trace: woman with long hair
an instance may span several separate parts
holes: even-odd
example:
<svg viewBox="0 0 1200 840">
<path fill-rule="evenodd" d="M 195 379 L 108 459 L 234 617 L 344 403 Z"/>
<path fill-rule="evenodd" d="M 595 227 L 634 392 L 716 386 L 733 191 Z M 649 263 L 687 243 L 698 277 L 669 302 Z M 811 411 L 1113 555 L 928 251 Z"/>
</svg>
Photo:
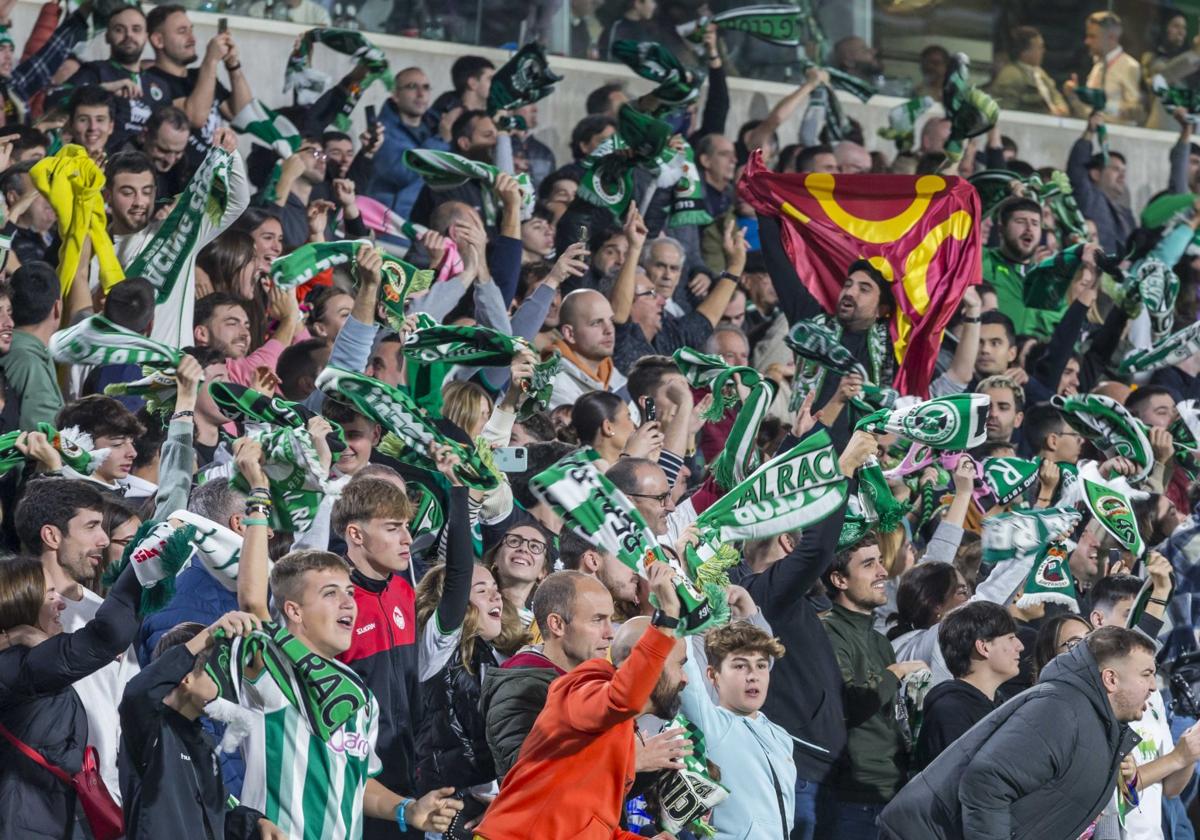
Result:
<svg viewBox="0 0 1200 840">
<path fill-rule="evenodd" d="M 277 215 L 267 208 L 253 206 L 246 209 L 238 219 L 231 225 L 230 230 L 242 232 L 250 235 L 254 243 L 255 253 L 259 269 L 264 272 L 269 272 L 271 263 L 283 254 L 283 232 L 281 223 Z"/>
<path fill-rule="evenodd" d="M 351 313 L 354 305 L 354 296 L 334 286 L 317 286 L 310 290 L 304 299 L 304 305 L 307 309 L 305 320 L 305 325 L 310 336 L 321 339 L 330 344 L 335 340 L 343 325 Z"/>
<path fill-rule="evenodd" d="M 101 579 L 108 567 L 119 562 L 128 544 L 136 534 L 143 521 L 140 510 L 126 499 L 104 493 L 101 528 L 109 538 L 109 544 L 104 550 L 101 562 L 95 571 L 95 575 L 89 587 L 94 592 L 104 595 Z"/>
<path fill-rule="evenodd" d="M 48 762 L 73 775 L 81 769 L 89 736 L 85 710 L 72 684 L 108 665 L 131 644 L 138 627 L 136 608 L 142 592 L 131 564 L 120 576 L 93 619 L 75 633 L 63 633 L 59 616 L 64 604 L 56 591 L 48 590 L 39 558 L 20 557 L 0 562 L 0 670 L 0 723 L 16 738 L 42 755 Z M 85 832 L 78 822 L 75 790 L 19 751 L 7 738 L 0 738 L 0 814 L 0 840 L 24 840 L 31 837 L 85 837 Z"/>
<path fill-rule="evenodd" d="M 1071 650 L 1094 629 L 1089 620 L 1080 615 L 1072 613 L 1064 613 L 1051 617 L 1044 621 L 1038 631 L 1034 647 L 1035 681 L 1049 662 L 1057 656 Z"/>
<path fill-rule="evenodd" d="M 225 231 L 201 250 L 197 256 L 196 265 L 197 300 L 212 292 L 226 292 L 242 301 L 250 321 L 252 347 L 258 347 L 265 341 L 269 303 L 267 290 L 260 281 L 265 275 L 258 260 L 254 241 L 250 234 L 234 229 Z"/>
<path fill-rule="evenodd" d="M 494 575 L 505 601 L 503 638 L 496 645 L 502 652 L 510 654 L 520 647 L 533 620 L 532 601 L 538 584 L 553 571 L 551 556 L 553 536 L 535 521 L 529 520 L 509 527 L 496 544 L 490 547 L 484 554 L 483 563 Z"/>
</svg>

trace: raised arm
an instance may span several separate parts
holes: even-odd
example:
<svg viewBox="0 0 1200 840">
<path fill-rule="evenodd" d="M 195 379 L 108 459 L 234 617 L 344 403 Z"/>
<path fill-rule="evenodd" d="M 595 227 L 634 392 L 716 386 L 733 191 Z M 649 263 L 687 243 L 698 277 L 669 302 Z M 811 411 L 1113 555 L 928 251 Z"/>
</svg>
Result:
<svg viewBox="0 0 1200 840">
<path fill-rule="evenodd" d="M 647 236 L 647 229 L 635 203 L 631 203 L 625 221 L 624 230 L 629 246 L 625 260 L 614 284 L 611 297 L 614 324 L 623 324 L 629 321 L 635 293 L 637 268 L 641 252 Z"/>
<path fill-rule="evenodd" d="M 696 312 L 704 316 L 715 328 L 737 289 L 737 283 L 745 268 L 747 248 L 744 229 L 736 226 L 734 220 L 731 218 L 727 220 L 723 236 L 723 248 L 726 259 L 726 271 L 720 275 L 707 296 L 696 306 Z"/>
<path fill-rule="evenodd" d="M 749 151 L 761 148 L 783 123 L 790 119 L 812 92 L 821 84 L 829 84 L 828 72 L 816 67 L 810 67 L 806 72 L 805 82 L 794 91 L 781 99 L 758 126 L 746 135 L 745 143 Z"/>
<path fill-rule="evenodd" d="M 268 569 L 268 528 L 266 515 L 255 511 L 254 515 L 243 518 L 244 531 L 242 551 L 239 563 L 237 589 L 239 608 L 265 621 L 270 621 Z M 263 454 L 259 443 L 243 437 L 234 443 L 235 469 L 250 485 L 253 497 L 260 494 L 254 491 L 266 490 L 268 483 L 262 464 Z"/>
<path fill-rule="evenodd" d="M 227 32 L 215 36 L 209 41 L 191 95 L 175 100 L 174 104 L 187 114 L 191 127 L 195 130 L 201 130 L 208 121 L 215 98 L 218 66 L 228 53 L 232 45 L 232 38 Z"/>
<path fill-rule="evenodd" d="M 154 518 L 161 520 L 177 510 L 186 508 L 192 482 L 195 459 L 193 446 L 194 432 L 194 414 L 199 388 L 203 379 L 203 372 L 199 364 L 193 357 L 185 355 L 180 362 L 176 371 L 177 392 L 175 410 L 168 425 L 167 437 L 161 448 Z"/>
</svg>

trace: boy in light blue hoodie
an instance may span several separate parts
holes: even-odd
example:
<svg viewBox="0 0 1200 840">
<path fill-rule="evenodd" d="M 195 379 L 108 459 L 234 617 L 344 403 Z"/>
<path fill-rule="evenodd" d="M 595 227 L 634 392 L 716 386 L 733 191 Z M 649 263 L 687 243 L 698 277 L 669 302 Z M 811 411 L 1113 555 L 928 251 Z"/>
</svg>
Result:
<svg viewBox="0 0 1200 840">
<path fill-rule="evenodd" d="M 704 733 L 707 758 L 720 767 L 721 781 L 731 794 L 713 810 L 711 821 L 717 840 L 788 840 L 794 818 L 794 789 L 796 778 L 792 739 L 782 727 L 769 721 L 760 711 L 769 689 L 771 661 L 785 655 L 783 644 L 762 629 L 742 620 L 709 631 L 703 640 L 708 661 L 707 674 L 702 674 L 695 657 L 688 657 L 685 667 L 687 683 L 682 695 L 682 713 Z M 717 705 L 711 700 L 704 683 L 710 682 L 716 691 Z"/>
</svg>

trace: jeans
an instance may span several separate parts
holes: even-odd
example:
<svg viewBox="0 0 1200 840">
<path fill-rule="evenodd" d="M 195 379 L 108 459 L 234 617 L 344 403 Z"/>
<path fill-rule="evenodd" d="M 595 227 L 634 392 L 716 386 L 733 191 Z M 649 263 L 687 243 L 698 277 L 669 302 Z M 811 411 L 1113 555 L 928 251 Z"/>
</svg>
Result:
<svg viewBox="0 0 1200 840">
<path fill-rule="evenodd" d="M 836 818 L 835 801 L 830 787 L 820 783 L 797 778 L 795 788 L 795 822 L 790 836 L 791 840 L 832 840 L 837 836 L 834 832 L 834 823 Z"/>
<path fill-rule="evenodd" d="M 837 802 L 836 840 L 878 840 L 881 834 L 875 822 L 885 806 L 881 804 L 869 804 Z"/>
</svg>

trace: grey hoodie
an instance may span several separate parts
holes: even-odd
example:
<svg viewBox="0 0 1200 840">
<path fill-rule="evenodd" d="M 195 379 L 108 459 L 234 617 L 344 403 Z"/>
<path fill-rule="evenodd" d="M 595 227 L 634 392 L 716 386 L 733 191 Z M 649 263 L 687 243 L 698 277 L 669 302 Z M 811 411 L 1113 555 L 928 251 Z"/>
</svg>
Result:
<svg viewBox="0 0 1200 840">
<path fill-rule="evenodd" d="M 979 722 L 902 789 L 882 813 L 879 822 L 886 836 L 900 840 L 1051 840 L 1078 838 L 1112 798 L 1121 759 L 1131 751 L 1139 738 L 1131 728 L 1117 721 L 1102 685 L 1097 664 L 1085 643 L 1047 664 L 1039 683 L 1011 700 Z"/>
</svg>

